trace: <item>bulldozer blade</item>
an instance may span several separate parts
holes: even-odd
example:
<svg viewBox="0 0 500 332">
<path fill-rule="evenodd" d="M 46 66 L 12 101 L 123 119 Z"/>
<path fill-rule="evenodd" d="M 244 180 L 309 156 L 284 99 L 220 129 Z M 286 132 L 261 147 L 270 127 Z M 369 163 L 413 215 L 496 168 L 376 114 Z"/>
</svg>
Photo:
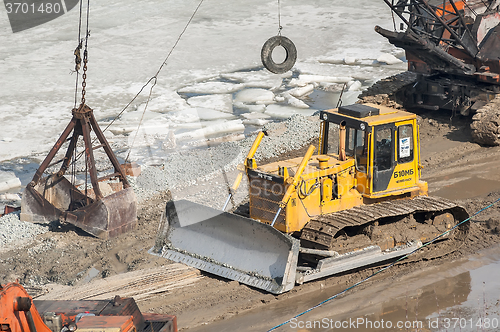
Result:
<svg viewBox="0 0 500 332">
<path fill-rule="evenodd" d="M 107 239 L 126 232 L 134 228 L 137 222 L 137 207 L 135 195 L 131 187 L 121 190 L 85 206 L 69 211 L 69 206 L 72 199 L 78 199 L 83 200 L 86 196 L 77 189 L 64 177 L 52 176 L 41 184 L 36 186 L 27 186 L 22 197 L 20 220 L 24 221 L 48 223 L 55 221 L 72 224 L 90 234 L 103 239 Z"/>
<path fill-rule="evenodd" d="M 279 294 L 292 289 L 295 283 L 295 277 L 299 251 L 299 241 L 288 235 L 284 234 L 272 227 L 252 219 L 214 209 L 198 204 L 184 200 L 169 201 L 166 206 L 166 216 L 167 221 L 159 234 L 158 240 L 150 252 L 176 262 L 180 262 L 207 272 L 243 283 L 275 294 Z"/>
</svg>

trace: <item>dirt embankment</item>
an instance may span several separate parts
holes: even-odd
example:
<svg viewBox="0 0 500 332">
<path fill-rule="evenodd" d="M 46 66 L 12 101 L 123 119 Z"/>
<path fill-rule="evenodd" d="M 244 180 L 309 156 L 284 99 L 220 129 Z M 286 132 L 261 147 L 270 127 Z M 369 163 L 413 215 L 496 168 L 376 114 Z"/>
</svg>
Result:
<svg viewBox="0 0 500 332">
<path fill-rule="evenodd" d="M 19 278 L 22 283 L 29 286 L 33 293 L 42 292 L 47 288 L 46 284 L 52 283 L 82 287 L 92 287 L 92 283 L 87 283 L 89 274 L 96 275 L 94 279 L 104 279 L 125 272 L 157 267 L 169 264 L 166 260 L 149 254 L 148 251 L 154 243 L 166 198 L 164 193 L 142 203 L 139 212 L 139 223 L 136 230 L 107 241 L 102 241 L 88 236 L 74 229 L 61 229 L 40 235 L 31 244 L 3 253 L 0 259 L 0 282 L 4 283 Z M 500 191 L 495 191 L 488 181 L 500 181 L 500 172 L 496 166 L 500 160 L 500 147 L 490 148 L 471 143 L 467 120 L 424 112 L 419 115 L 420 134 L 424 180 L 428 181 L 431 193 L 458 199 L 471 214 L 500 197 Z M 252 308 L 264 307 L 270 303 L 294 298 L 319 289 L 341 285 L 349 286 L 373 273 L 376 269 L 367 269 L 359 272 L 332 277 L 298 286 L 288 293 L 277 296 L 202 272 L 195 282 L 141 299 L 139 305 L 143 311 L 174 314 L 178 316 L 180 329 L 209 323 L 215 320 L 227 318 Z M 500 244 L 500 204 L 473 218 L 470 234 L 458 249 L 442 257 L 430 259 L 449 249 L 445 246 L 428 248 L 411 262 L 401 263 L 355 290 L 359 291 L 382 278 L 394 279 L 415 269 L 438 264 L 461 257 L 466 257 L 484 248 Z M 227 185 L 206 180 L 197 182 L 181 191 L 201 201 L 209 199 L 223 201 L 227 194 Z M 469 194 L 471 180 L 479 185 Z M 233 179 L 237 173 L 229 172 L 226 177 Z M 466 192 L 461 196 L 453 197 L 457 193 Z"/>
</svg>

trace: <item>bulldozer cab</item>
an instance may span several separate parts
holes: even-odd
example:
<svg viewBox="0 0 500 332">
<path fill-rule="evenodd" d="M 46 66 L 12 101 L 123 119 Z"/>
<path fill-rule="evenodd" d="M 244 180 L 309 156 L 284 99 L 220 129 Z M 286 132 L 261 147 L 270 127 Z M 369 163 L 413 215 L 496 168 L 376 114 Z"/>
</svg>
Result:
<svg viewBox="0 0 500 332">
<path fill-rule="evenodd" d="M 415 114 L 397 110 L 378 105 L 364 104 L 353 104 L 355 105 L 342 106 L 337 109 L 322 111 L 320 115 L 322 121 L 319 154 L 331 155 L 341 161 L 351 159 L 355 162 L 356 189 L 366 198 L 376 199 L 401 194 L 415 196 L 427 191 L 425 182 L 419 182 L 420 158 L 418 128 Z M 341 135 L 336 134 L 337 129 Z"/>
</svg>

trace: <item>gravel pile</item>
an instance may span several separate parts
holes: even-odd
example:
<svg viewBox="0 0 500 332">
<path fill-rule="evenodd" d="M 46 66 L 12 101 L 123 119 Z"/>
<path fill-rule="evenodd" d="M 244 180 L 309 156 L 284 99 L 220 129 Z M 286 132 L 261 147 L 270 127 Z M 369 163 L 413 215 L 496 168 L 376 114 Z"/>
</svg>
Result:
<svg viewBox="0 0 500 332">
<path fill-rule="evenodd" d="M 161 166 L 142 166 L 142 173 L 138 178 L 128 177 L 140 203 L 164 191 L 174 189 L 181 193 L 186 188 L 195 184 L 208 181 L 215 186 L 199 198 L 207 204 L 220 207 L 220 200 L 224 201 L 227 194 L 227 180 L 232 184 L 233 178 L 224 180 L 222 173 L 234 170 L 238 164 L 242 163 L 248 152 L 256 136 L 255 134 L 237 142 L 228 142 L 208 148 L 177 151 L 169 154 L 167 161 Z M 255 157 L 258 161 L 301 148 L 313 139 L 318 137 L 319 125 L 319 118 L 296 115 L 283 122 L 271 123 L 264 128 L 270 135 L 263 138 Z M 48 231 L 49 226 L 20 221 L 18 211 L 0 218 L 0 250 L 7 248 L 8 243 L 18 243 L 32 239 L 37 235 Z M 240 195 L 244 195 L 245 190 L 241 190 Z M 244 198 L 239 196 L 239 200 Z"/>
<path fill-rule="evenodd" d="M 19 216 L 19 212 L 15 212 L 6 215 L 0 218 L 0 251 L 4 248 L 10 243 L 14 241 L 18 242 L 20 241 L 29 240 L 35 237 L 36 235 L 44 233 L 48 231 L 48 225 L 40 225 L 28 222 L 24 222 L 20 221 Z"/>
<path fill-rule="evenodd" d="M 307 117 L 295 115 L 281 123 L 273 123 L 264 127 L 264 130 L 270 132 L 270 136 L 264 137 L 264 138 L 255 156 L 256 160 L 266 159 L 291 151 L 296 150 L 308 144 L 313 139 L 319 137 L 319 116 Z M 248 151 L 253 141 L 253 137 L 252 139 L 241 142 L 242 146 L 245 151 Z M 286 131 L 279 135 L 272 135 L 273 130 L 279 130 L 284 124 L 286 128 Z"/>
<path fill-rule="evenodd" d="M 232 170 L 244 160 L 256 136 L 252 135 L 239 142 L 228 142 L 209 148 L 173 152 L 168 157 L 167 161 L 161 166 L 148 167 L 143 165 L 141 175 L 135 179 L 129 179 L 140 202 L 166 190 L 171 190 L 176 187 L 193 185 L 198 181 L 204 181 L 212 179 L 224 172 Z M 267 159 L 277 155 L 298 149 L 307 144 L 319 135 L 319 117 L 307 117 L 296 115 L 283 122 L 269 124 L 263 129 L 270 133 L 262 141 L 255 156 L 257 160 Z"/>
</svg>

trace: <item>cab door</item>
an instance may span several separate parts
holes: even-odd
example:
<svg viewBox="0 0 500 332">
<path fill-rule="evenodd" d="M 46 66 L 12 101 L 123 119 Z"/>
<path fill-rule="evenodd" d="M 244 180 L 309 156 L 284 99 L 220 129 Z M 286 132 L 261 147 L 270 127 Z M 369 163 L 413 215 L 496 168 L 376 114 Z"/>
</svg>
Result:
<svg viewBox="0 0 500 332">
<path fill-rule="evenodd" d="M 395 125 L 393 124 L 387 124 L 376 126 L 374 128 L 374 148 L 373 171 L 373 192 L 375 193 L 387 190 L 391 181 L 396 164 L 395 155 Z"/>
<path fill-rule="evenodd" d="M 396 123 L 397 129 L 396 133 L 397 137 L 396 148 L 396 162 L 397 164 L 394 171 L 393 178 L 394 183 L 390 185 L 392 189 L 402 189 L 412 187 L 416 185 L 418 181 L 418 152 L 416 142 L 416 120 L 410 120 Z"/>
</svg>

